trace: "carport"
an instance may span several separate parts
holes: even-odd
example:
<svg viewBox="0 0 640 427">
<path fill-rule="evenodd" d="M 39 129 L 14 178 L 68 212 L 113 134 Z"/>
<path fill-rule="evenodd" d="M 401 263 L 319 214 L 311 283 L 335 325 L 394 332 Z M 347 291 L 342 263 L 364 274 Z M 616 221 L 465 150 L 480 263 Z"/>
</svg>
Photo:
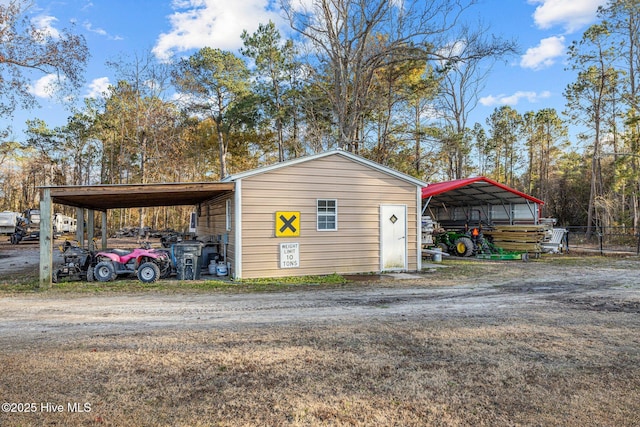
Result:
<svg viewBox="0 0 640 427">
<path fill-rule="evenodd" d="M 102 239 L 101 244 L 103 249 L 107 247 L 107 213 L 109 209 L 196 205 L 224 194 L 234 192 L 235 186 L 234 182 L 214 183 L 169 183 L 147 184 L 129 184 L 78 186 L 54 186 L 40 187 L 40 208 L 41 212 L 40 235 L 40 256 L 39 283 L 40 287 L 49 287 L 51 283 L 53 251 L 53 203 L 74 207 L 77 209 L 78 227 L 76 233 L 78 241 L 84 242 L 84 224 L 82 219 L 87 210 L 87 238 L 90 243 L 94 236 L 94 214 L 96 210 L 102 213 Z"/>
<path fill-rule="evenodd" d="M 466 221 L 486 221 L 492 223 L 508 224 L 529 223 L 538 224 L 541 214 L 541 207 L 545 202 L 486 177 L 480 176 L 430 184 L 422 189 L 423 209 L 423 216 L 428 212 L 434 217 L 440 220 L 445 218 L 452 223 L 462 223 Z"/>
</svg>

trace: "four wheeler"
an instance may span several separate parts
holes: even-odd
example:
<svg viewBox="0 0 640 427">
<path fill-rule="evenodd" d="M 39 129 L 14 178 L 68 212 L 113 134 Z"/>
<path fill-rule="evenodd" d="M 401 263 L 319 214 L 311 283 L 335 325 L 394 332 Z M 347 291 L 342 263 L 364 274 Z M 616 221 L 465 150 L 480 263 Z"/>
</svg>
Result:
<svg viewBox="0 0 640 427">
<path fill-rule="evenodd" d="M 95 253 L 80 247 L 77 242 L 66 241 L 59 248 L 63 255 L 64 262 L 53 270 L 52 277 L 52 282 L 57 283 L 62 277 L 67 277 L 73 280 L 82 280 L 93 281 L 93 277 L 90 273 Z"/>
<path fill-rule="evenodd" d="M 105 282 L 113 280 L 120 275 L 136 275 L 139 280 L 144 283 L 150 283 L 154 282 L 160 278 L 166 278 L 171 272 L 171 261 L 166 251 L 161 250 L 151 249 L 150 243 L 146 242 L 142 248 L 137 248 L 132 250 L 126 249 L 113 249 L 96 253 L 95 264 L 90 267 L 91 272 L 87 275 L 92 275 L 97 281 Z"/>
</svg>

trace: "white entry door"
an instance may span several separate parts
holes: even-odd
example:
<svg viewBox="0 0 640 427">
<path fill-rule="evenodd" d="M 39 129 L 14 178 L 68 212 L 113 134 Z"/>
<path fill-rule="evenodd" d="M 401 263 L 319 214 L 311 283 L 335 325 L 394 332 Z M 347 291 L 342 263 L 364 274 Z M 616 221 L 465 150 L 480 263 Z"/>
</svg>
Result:
<svg viewBox="0 0 640 427">
<path fill-rule="evenodd" d="M 407 270 L 407 241 L 406 237 L 407 233 L 406 214 L 407 209 L 406 205 L 380 205 L 380 212 L 381 253 L 381 271 Z"/>
</svg>

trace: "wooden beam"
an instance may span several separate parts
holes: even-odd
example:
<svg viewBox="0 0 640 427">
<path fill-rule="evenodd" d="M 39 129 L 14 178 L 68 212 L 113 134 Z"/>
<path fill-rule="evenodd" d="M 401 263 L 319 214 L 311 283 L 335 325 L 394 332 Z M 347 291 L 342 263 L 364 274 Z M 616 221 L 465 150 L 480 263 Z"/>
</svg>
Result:
<svg viewBox="0 0 640 427">
<path fill-rule="evenodd" d="M 171 183 L 149 184 L 123 184 L 111 185 L 51 187 L 51 197 L 54 203 L 103 211 L 109 210 L 107 209 L 164 206 L 196 205 L 224 193 L 234 191 L 235 183 Z"/>
</svg>

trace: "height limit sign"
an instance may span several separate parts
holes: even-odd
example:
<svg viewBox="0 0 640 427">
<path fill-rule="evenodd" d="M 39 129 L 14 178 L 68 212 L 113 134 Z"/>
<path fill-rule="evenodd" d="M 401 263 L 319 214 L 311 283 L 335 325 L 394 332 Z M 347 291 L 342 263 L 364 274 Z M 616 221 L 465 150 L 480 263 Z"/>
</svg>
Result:
<svg viewBox="0 0 640 427">
<path fill-rule="evenodd" d="M 297 268 L 300 266 L 299 247 L 299 243 L 280 243 L 280 268 Z"/>
</svg>

